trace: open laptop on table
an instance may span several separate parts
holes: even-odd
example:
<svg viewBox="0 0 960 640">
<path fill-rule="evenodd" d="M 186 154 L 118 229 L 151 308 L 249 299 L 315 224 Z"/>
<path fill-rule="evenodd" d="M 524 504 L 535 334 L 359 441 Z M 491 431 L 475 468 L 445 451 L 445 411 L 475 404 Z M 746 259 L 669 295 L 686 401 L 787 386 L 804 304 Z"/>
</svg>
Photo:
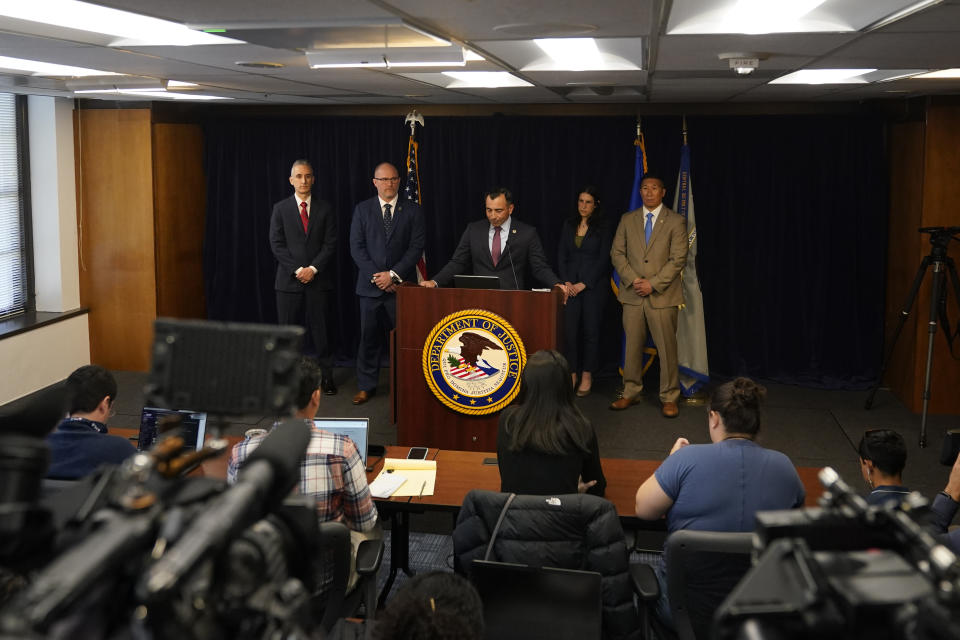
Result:
<svg viewBox="0 0 960 640">
<path fill-rule="evenodd" d="M 314 423 L 317 428 L 333 433 L 348 436 L 355 444 L 362 459 L 365 468 L 367 464 L 368 452 L 368 442 L 369 418 L 328 418 L 322 417 L 314 419 Z"/>
<path fill-rule="evenodd" d="M 179 434 L 184 440 L 184 451 L 199 450 L 204 443 L 207 414 L 202 412 L 197 412 L 186 410 L 173 410 L 150 407 L 144 407 L 141 412 L 141 416 L 137 447 L 140 452 L 152 448 L 161 435 L 159 428 L 163 419 L 174 416 L 180 416 L 181 420 Z"/>
</svg>

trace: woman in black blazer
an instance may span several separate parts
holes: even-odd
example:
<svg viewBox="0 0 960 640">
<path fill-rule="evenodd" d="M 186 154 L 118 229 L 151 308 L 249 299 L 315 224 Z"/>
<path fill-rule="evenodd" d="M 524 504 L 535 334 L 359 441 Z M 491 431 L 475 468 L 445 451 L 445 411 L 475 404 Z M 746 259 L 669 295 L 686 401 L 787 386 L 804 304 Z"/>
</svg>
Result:
<svg viewBox="0 0 960 640">
<path fill-rule="evenodd" d="M 599 366 L 599 337 L 602 314 L 608 293 L 611 270 L 610 253 L 613 234 L 612 226 L 603 219 L 600 199 L 596 187 L 588 184 L 578 191 L 576 214 L 564 221 L 558 249 L 559 277 L 571 289 L 571 296 L 564 307 L 565 321 L 564 352 L 570 364 L 574 386 L 579 372 L 581 380 L 576 394 L 582 397 L 589 394 L 592 386 L 592 374 Z"/>
</svg>

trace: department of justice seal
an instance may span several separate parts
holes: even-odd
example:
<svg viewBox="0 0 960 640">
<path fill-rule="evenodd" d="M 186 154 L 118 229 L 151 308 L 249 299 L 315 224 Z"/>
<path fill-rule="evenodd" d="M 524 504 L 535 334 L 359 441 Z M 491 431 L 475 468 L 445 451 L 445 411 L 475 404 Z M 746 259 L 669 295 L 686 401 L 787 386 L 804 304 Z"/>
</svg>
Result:
<svg viewBox="0 0 960 640">
<path fill-rule="evenodd" d="M 443 404 L 461 413 L 471 415 L 484 415 L 498 411 L 511 402 L 520 391 L 520 375 L 526 363 L 526 354 L 522 341 L 516 331 L 504 318 L 483 309 L 468 309 L 444 317 L 431 331 L 424 344 L 422 361 L 424 374 L 429 388 Z"/>
</svg>

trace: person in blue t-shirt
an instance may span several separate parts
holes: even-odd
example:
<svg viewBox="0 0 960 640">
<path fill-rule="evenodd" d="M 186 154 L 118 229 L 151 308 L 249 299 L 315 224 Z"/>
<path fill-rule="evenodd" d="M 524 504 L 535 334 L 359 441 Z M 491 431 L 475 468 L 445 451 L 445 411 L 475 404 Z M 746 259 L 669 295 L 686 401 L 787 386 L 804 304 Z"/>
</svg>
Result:
<svg viewBox="0 0 960 640">
<path fill-rule="evenodd" d="M 104 368 L 96 365 L 87 365 L 76 370 L 65 380 L 70 399 L 69 414 L 46 439 L 51 456 L 47 477 L 59 479 L 78 479 L 90 474 L 101 464 L 118 464 L 137 452 L 136 448 L 125 438 L 108 434 L 106 422 L 113 413 L 113 404 L 117 395 L 117 383 L 112 374 Z"/>
<path fill-rule="evenodd" d="M 784 509 L 802 506 L 805 499 L 805 490 L 794 465 L 784 453 L 760 447 L 755 441 L 761 426 L 761 404 L 766 392 L 765 388 L 746 378 L 740 377 L 719 387 L 711 398 L 708 415 L 708 427 L 712 444 L 692 445 L 685 437 L 678 438 L 666 460 L 639 488 L 636 495 L 636 513 L 639 518 L 654 520 L 665 515 L 669 532 L 685 529 L 708 531 L 747 532 L 754 530 L 756 511 Z M 724 571 L 718 567 L 718 576 L 711 576 L 705 567 L 697 573 L 704 592 L 710 592 L 709 600 L 719 602 L 727 585 L 721 586 Z M 661 596 L 656 613 L 661 621 L 672 628 L 669 604 L 666 597 L 666 568 L 662 566 L 656 570 L 661 587 Z"/>
</svg>

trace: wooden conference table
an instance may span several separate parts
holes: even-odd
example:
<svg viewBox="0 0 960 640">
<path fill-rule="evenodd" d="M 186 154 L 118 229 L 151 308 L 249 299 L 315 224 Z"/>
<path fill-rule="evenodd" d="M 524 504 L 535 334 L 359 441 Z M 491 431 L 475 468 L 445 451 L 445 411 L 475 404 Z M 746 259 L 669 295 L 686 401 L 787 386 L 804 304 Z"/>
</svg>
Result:
<svg viewBox="0 0 960 640">
<path fill-rule="evenodd" d="M 375 499 L 381 518 L 388 517 L 391 521 L 391 552 L 390 573 L 380 599 L 386 597 L 399 570 L 411 575 L 409 564 L 409 514 L 430 511 L 444 511 L 454 513 L 460 508 L 467 493 L 473 489 L 500 491 L 500 477 L 497 464 L 484 464 L 484 460 L 494 460 L 497 454 L 489 452 L 457 451 L 429 448 L 427 458 L 437 461 L 435 489 L 432 495 Z M 642 460 L 618 458 L 602 458 L 601 463 L 607 483 L 605 497 L 613 503 L 625 529 L 665 530 L 664 521 L 647 521 L 635 517 L 635 495 L 638 487 L 660 464 L 661 460 Z M 203 462 L 192 474 L 216 478 L 226 478 L 230 448 L 243 438 L 236 436 L 226 436 L 229 446 L 227 453 Z M 815 506 L 823 490 L 817 477 L 820 468 L 808 467 L 796 467 L 806 491 L 806 506 Z M 385 458 L 371 458 L 368 462 L 367 480 L 371 483 L 381 471 Z M 385 457 L 404 458 L 409 450 L 407 446 L 386 446 Z M 136 440 L 137 431 L 131 429 L 111 429 L 111 433 Z"/>
</svg>

